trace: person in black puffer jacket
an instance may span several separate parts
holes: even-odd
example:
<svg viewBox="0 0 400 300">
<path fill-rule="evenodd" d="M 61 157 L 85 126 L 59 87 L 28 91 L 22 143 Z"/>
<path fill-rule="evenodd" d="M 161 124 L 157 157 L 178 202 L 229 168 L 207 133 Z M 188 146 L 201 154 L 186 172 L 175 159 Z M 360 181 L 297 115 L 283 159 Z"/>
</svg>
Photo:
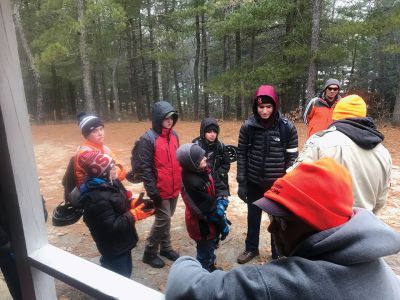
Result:
<svg viewBox="0 0 400 300">
<path fill-rule="evenodd" d="M 226 147 L 218 137 L 220 132 L 220 127 L 216 119 L 209 117 L 203 119 L 200 126 L 200 135 L 191 142 L 198 144 L 201 148 L 205 150 L 205 156 L 207 159 L 207 164 L 208 166 L 216 176 L 218 176 L 221 181 L 226 187 L 229 195 L 229 190 L 228 173 L 230 169 L 230 163 L 229 154 Z"/>
<path fill-rule="evenodd" d="M 238 191 L 238 197 L 247 203 L 248 209 L 247 221 L 248 225 L 245 251 L 238 256 L 238 263 L 246 263 L 255 257 L 259 255 L 259 240 L 260 226 L 262 211 L 252 203 L 262 197 L 266 190 L 270 188 L 275 181 L 286 173 L 286 169 L 293 164 L 298 155 L 298 137 L 296 128 L 291 121 L 285 118 L 280 114 L 278 97 L 274 87 L 269 85 L 261 85 L 256 91 L 252 104 L 253 115 L 248 118 L 241 127 L 239 136 L 238 147 L 237 173 Z M 272 258 L 278 258 L 272 241 L 271 240 Z"/>
<path fill-rule="evenodd" d="M 89 229 L 99 251 L 101 255 L 100 262 L 102 266 L 126 277 L 130 278 L 132 271 L 132 265 L 131 250 L 135 247 L 138 240 L 138 236 L 135 227 L 135 223 L 140 220 L 146 218 L 154 213 L 154 209 L 146 209 L 143 202 L 139 204 L 138 201 L 132 200 L 131 193 L 126 190 L 122 184 L 117 178 L 115 164 L 110 156 L 96 151 L 88 151 L 80 155 L 80 164 L 85 169 L 87 176 L 85 183 L 81 185 L 80 190 L 81 194 L 79 202 L 84 208 L 83 219 Z"/>
</svg>

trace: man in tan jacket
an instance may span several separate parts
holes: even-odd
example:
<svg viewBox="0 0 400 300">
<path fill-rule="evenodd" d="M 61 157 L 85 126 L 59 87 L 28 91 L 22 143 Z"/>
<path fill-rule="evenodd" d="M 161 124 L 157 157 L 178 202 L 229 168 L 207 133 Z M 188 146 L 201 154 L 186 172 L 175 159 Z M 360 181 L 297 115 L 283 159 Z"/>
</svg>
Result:
<svg viewBox="0 0 400 300">
<path fill-rule="evenodd" d="M 378 131 L 372 119 L 366 117 L 367 109 L 364 101 L 359 95 L 349 95 L 338 102 L 333 112 L 333 122 L 328 128 L 313 135 L 307 140 L 303 149 L 291 170 L 300 162 L 310 162 L 329 157 L 342 164 L 348 169 L 352 177 L 353 183 L 354 207 L 360 207 L 365 208 L 375 213 L 384 206 L 389 188 L 390 184 L 390 177 L 392 165 L 392 160 L 388 150 L 381 144 L 384 139 L 384 135 Z"/>
</svg>

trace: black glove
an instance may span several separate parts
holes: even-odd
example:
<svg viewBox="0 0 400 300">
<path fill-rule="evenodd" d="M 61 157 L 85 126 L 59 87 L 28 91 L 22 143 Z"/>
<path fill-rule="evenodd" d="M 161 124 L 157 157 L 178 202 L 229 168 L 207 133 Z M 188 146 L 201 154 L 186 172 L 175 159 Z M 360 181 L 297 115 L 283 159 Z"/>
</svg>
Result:
<svg viewBox="0 0 400 300">
<path fill-rule="evenodd" d="M 162 199 L 158 193 L 156 194 L 148 194 L 149 198 L 153 201 L 155 207 L 159 207 L 161 205 Z"/>
<path fill-rule="evenodd" d="M 221 234 L 220 238 L 222 241 L 225 240 L 228 235 L 230 231 L 229 225 L 231 225 L 231 222 L 225 217 L 227 216 L 224 216 L 223 221 L 223 225 L 221 230 Z"/>
<path fill-rule="evenodd" d="M 247 202 L 247 196 L 248 190 L 247 185 L 239 184 L 238 188 L 238 192 L 237 193 L 239 198 L 245 202 L 246 204 Z"/>
</svg>

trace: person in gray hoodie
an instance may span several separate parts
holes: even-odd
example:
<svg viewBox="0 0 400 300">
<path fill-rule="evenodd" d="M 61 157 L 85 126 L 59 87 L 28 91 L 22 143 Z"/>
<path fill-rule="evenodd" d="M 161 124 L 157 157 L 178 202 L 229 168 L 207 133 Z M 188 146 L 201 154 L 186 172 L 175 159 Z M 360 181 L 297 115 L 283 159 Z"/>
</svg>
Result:
<svg viewBox="0 0 400 300">
<path fill-rule="evenodd" d="M 202 269 L 200 264 L 194 258 L 183 256 L 172 265 L 167 281 L 166 292 L 166 300 L 191 299 L 250 299 L 254 300 L 277 299 L 400 299 L 400 281 L 382 258 L 400 252 L 400 234 L 386 225 L 368 210 L 359 208 L 352 209 L 353 202 L 351 176 L 345 168 L 328 157 L 312 163 L 301 163 L 291 172 L 276 181 L 270 190 L 265 193 L 264 197 L 253 203 L 269 214 L 270 222 L 268 230 L 273 236 L 281 258 L 260 266 L 250 266 L 235 268 L 228 272 L 220 271 L 208 272 Z"/>
</svg>

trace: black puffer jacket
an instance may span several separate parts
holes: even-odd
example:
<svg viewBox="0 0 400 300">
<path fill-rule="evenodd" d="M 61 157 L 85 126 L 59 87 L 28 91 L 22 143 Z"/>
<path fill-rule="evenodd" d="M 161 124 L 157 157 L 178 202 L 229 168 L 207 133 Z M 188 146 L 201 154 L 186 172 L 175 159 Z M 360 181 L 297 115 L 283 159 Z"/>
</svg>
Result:
<svg viewBox="0 0 400 300">
<path fill-rule="evenodd" d="M 130 204 L 125 194 L 125 190 L 119 180 L 115 181 L 113 185 L 100 179 L 95 178 L 94 180 L 89 179 L 81 188 L 81 197 L 80 201 L 84 208 L 84 212 L 83 219 L 88 227 L 100 253 L 106 257 L 114 257 L 130 250 L 136 246 L 138 240 L 138 236 L 135 227 L 135 221 L 130 211 Z"/>
<path fill-rule="evenodd" d="M 277 179 L 281 177 L 286 173 L 286 169 L 293 164 L 298 155 L 298 137 L 296 128 L 291 121 L 284 118 L 279 112 L 274 114 L 275 120 L 270 128 L 264 128 L 261 124 L 257 111 L 257 106 L 254 102 L 253 107 L 254 115 L 244 122 L 240 130 L 238 146 L 237 175 L 237 180 L 240 185 L 247 185 L 247 182 L 251 182 L 261 187 L 265 187 L 269 186 Z M 261 95 L 267 96 L 273 99 L 276 104 L 275 108 L 278 109 L 278 99 L 275 93 L 270 94 L 256 94 L 254 101 Z M 287 133 L 287 137 L 281 138 L 281 133 Z"/>
<path fill-rule="evenodd" d="M 207 159 L 207 164 L 209 167 L 219 178 L 226 186 L 229 190 L 228 179 L 228 173 L 230 169 L 230 165 L 229 154 L 224 144 L 217 138 L 214 142 L 210 142 L 205 139 L 205 135 L 207 127 L 211 126 L 215 126 L 218 130 L 217 134 L 219 134 L 219 125 L 217 121 L 213 118 L 206 118 L 202 120 L 200 128 L 200 136 L 194 139 L 192 142 L 198 144 L 201 148 L 205 150 L 205 156 Z"/>
</svg>

